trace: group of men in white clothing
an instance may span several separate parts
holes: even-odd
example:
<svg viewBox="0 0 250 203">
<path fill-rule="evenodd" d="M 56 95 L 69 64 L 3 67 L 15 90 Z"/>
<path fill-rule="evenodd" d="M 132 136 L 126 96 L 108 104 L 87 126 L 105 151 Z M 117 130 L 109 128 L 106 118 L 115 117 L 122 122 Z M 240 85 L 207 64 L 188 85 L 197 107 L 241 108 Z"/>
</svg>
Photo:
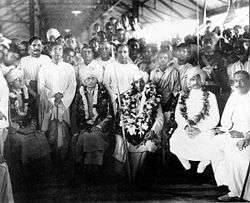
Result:
<svg viewBox="0 0 250 203">
<path fill-rule="evenodd" d="M 175 154 L 187 171 L 192 167 L 189 161 L 199 161 L 197 172 L 202 173 L 211 162 L 217 185 L 228 185 L 230 192 L 218 198 L 223 201 L 229 201 L 233 198 L 242 196 L 243 185 L 245 189 L 243 198 L 250 201 L 250 177 L 244 186 L 244 182 L 247 177 L 247 171 L 250 160 L 250 110 L 250 75 L 244 71 L 239 71 L 234 74 L 234 82 L 233 91 L 224 110 L 221 121 L 221 127 L 217 127 L 220 121 L 219 111 L 215 95 L 204 87 L 204 73 L 199 67 L 189 66 L 181 80 L 178 65 L 171 52 L 159 52 L 158 61 L 155 65 L 155 70 L 149 75 L 138 68 L 130 59 L 128 46 L 124 44 L 118 45 L 116 58 L 111 57 L 112 46 L 107 42 L 103 42 L 100 46 L 100 58 L 94 59 L 93 49 L 89 45 L 83 46 L 81 53 L 83 59 L 77 64 L 70 64 L 63 59 L 63 46 L 57 43 L 51 43 L 50 57 L 42 54 L 43 45 L 40 37 L 35 37 L 30 40 L 29 55 L 21 58 L 19 63 L 14 67 L 22 70 L 24 80 L 31 94 L 35 96 L 39 113 L 39 126 L 41 130 L 47 133 L 51 151 L 56 153 L 64 160 L 67 153 L 71 137 L 69 132 L 70 122 L 70 107 L 78 90 L 78 86 L 85 82 L 87 73 L 90 77 L 95 77 L 99 83 L 104 84 L 110 95 L 115 114 L 121 113 L 120 117 L 122 121 L 120 127 L 130 132 L 135 125 L 131 121 L 129 129 L 127 123 L 121 106 L 131 101 L 124 96 L 131 88 L 131 84 L 135 86 L 136 94 L 129 94 L 135 101 L 135 112 L 139 114 L 143 112 L 149 113 L 150 117 L 143 115 L 149 121 L 145 125 L 146 131 L 145 140 L 138 145 L 126 144 L 123 136 L 116 136 L 116 146 L 113 156 L 119 161 L 124 162 L 124 153 L 130 152 L 134 157 L 131 163 L 136 165 L 133 177 L 141 163 L 137 160 L 142 159 L 143 152 L 154 152 L 160 148 L 161 132 L 163 128 L 164 117 L 169 110 L 167 104 L 169 98 L 180 94 L 175 111 L 175 119 L 178 125 L 170 140 L 170 151 Z M 0 98 L 0 145 L 2 154 L 4 142 L 4 130 L 8 125 L 8 90 L 6 82 L 1 71 L 0 87 L 1 91 Z M 140 82 L 145 83 L 141 89 Z M 152 91 L 149 95 L 146 91 Z"/>
</svg>

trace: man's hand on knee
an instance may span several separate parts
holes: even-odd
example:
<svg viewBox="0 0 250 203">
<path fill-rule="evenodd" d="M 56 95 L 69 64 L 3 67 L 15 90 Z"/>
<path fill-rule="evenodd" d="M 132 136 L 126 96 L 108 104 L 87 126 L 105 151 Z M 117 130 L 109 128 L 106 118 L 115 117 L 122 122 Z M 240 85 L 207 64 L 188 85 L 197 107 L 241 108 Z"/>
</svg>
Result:
<svg viewBox="0 0 250 203">
<path fill-rule="evenodd" d="M 244 137 L 243 133 L 235 130 L 233 130 L 229 132 L 232 138 L 244 138 Z"/>
</svg>

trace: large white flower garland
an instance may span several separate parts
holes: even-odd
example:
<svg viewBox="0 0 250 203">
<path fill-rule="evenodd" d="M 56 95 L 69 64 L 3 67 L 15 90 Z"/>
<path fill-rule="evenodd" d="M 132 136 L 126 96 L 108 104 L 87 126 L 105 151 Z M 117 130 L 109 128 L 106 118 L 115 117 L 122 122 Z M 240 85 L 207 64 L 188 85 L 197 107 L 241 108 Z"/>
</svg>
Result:
<svg viewBox="0 0 250 203">
<path fill-rule="evenodd" d="M 146 84 L 142 93 L 138 92 L 134 93 L 135 91 L 135 87 L 132 88 L 124 94 L 122 96 L 122 105 L 121 107 L 125 130 L 128 141 L 130 140 L 130 138 L 137 142 L 136 144 L 140 144 L 143 141 L 146 134 L 152 126 L 157 113 L 158 106 L 161 101 L 161 96 L 157 93 L 155 84 L 151 82 Z M 140 107 L 138 111 L 137 110 L 138 104 L 137 106 L 138 99 Z M 120 125 L 121 127 L 121 122 Z"/>
</svg>

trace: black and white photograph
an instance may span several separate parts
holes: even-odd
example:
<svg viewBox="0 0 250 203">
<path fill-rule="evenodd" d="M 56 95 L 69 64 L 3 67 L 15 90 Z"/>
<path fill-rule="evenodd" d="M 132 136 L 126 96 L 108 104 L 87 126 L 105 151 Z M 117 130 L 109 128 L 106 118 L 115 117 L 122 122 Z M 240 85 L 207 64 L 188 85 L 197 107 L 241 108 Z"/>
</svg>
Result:
<svg viewBox="0 0 250 203">
<path fill-rule="evenodd" d="M 36 203 L 135 202 L 156 203 L 250 202 L 250 0 L 0 0 L 0 203 Z"/>
</svg>

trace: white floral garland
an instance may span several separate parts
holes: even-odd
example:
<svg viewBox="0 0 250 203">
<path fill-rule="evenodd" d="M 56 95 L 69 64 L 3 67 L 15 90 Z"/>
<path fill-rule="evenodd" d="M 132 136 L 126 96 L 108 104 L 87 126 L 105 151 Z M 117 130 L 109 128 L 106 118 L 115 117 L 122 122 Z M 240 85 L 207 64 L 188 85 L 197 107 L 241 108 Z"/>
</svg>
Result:
<svg viewBox="0 0 250 203">
<path fill-rule="evenodd" d="M 122 102 L 122 108 L 121 106 L 124 125 L 125 129 L 129 136 L 139 136 L 140 139 L 143 139 L 146 134 L 150 129 L 148 128 L 152 127 L 153 123 L 153 118 L 152 118 L 155 113 L 156 116 L 157 107 L 159 104 L 161 100 L 161 96 L 157 94 L 155 85 L 153 83 L 150 83 L 146 84 L 144 89 L 142 93 L 132 94 L 133 90 L 133 88 L 131 89 L 123 95 Z M 137 114 L 136 113 L 136 102 L 137 98 L 135 98 L 141 95 L 142 97 L 140 101 L 140 108 Z M 146 94 L 151 94 L 151 96 L 147 98 Z M 121 127 L 121 123 L 120 121 L 120 125 Z"/>
<path fill-rule="evenodd" d="M 28 105 L 27 101 L 25 104 L 24 102 L 24 109 L 22 112 L 20 109 L 20 104 L 17 98 L 17 96 L 18 92 L 10 92 L 9 95 L 9 97 L 15 99 L 14 106 L 14 107 L 16 111 L 19 116 L 26 116 L 28 111 Z M 24 100 L 28 100 L 29 99 L 28 88 L 25 86 L 22 87 L 24 95 Z"/>
<path fill-rule="evenodd" d="M 93 123 L 96 119 L 98 117 L 98 113 L 96 109 L 97 104 L 98 90 L 98 86 L 97 84 L 94 90 L 93 101 L 93 109 L 92 107 L 93 111 L 94 117 L 92 117 L 89 124 L 93 124 Z M 82 95 L 83 106 L 84 104 L 85 119 L 89 119 L 89 110 L 87 98 L 86 99 L 85 91 L 83 86 L 81 86 L 79 90 L 81 97 Z"/>
</svg>

